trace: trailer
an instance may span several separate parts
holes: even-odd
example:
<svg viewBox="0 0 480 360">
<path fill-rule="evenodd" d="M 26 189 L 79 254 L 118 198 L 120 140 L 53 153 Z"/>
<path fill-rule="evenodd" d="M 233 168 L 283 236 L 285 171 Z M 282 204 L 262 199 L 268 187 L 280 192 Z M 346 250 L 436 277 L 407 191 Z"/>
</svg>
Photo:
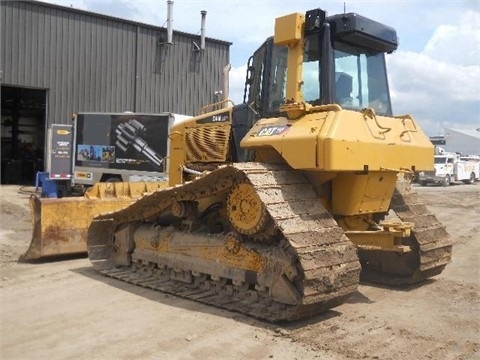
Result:
<svg viewBox="0 0 480 360">
<path fill-rule="evenodd" d="M 85 112 L 74 114 L 71 125 L 53 124 L 48 132 L 47 170 L 36 174 L 35 187 L 42 187 L 42 197 L 59 197 L 84 194 L 87 189 L 95 184 L 106 182 L 163 182 L 168 180 L 168 175 L 166 171 L 168 167 L 169 131 L 171 126 L 191 117 L 186 115 L 173 114 L 168 112 L 155 114 L 137 113 L 89 113 Z"/>
<path fill-rule="evenodd" d="M 87 230 L 92 219 L 101 213 L 114 211 L 126 207 L 144 195 L 169 186 L 167 168 L 170 126 L 190 117 L 168 113 L 157 114 L 113 113 L 79 113 L 74 116 L 73 125 L 65 125 L 53 124 L 49 132 L 49 153 L 47 166 L 48 172 L 37 173 L 36 187 L 42 186 L 41 198 L 34 194 L 30 198 L 33 228 L 31 243 L 26 253 L 21 256 L 21 260 L 28 261 L 51 256 L 79 254 L 87 251 L 86 244 Z"/>
<path fill-rule="evenodd" d="M 127 113 L 77 113 L 73 118 L 74 133 L 75 155 L 72 160 L 72 185 L 81 185 L 90 186 L 96 183 L 105 182 L 165 181 L 167 177 L 166 173 L 167 163 L 166 155 L 168 151 L 168 133 L 171 126 L 189 117 L 189 116 L 169 113 L 151 114 Z"/>
</svg>

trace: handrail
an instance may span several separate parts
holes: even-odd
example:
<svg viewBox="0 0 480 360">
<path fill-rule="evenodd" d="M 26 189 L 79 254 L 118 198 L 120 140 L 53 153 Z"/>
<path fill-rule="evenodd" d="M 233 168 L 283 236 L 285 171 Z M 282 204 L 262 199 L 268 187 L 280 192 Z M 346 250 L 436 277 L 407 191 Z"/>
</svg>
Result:
<svg viewBox="0 0 480 360">
<path fill-rule="evenodd" d="M 382 129 L 382 131 L 379 131 L 379 134 L 383 135 L 384 134 L 391 131 L 393 129 L 390 127 L 381 126 L 377 119 L 375 112 L 373 108 L 365 108 L 361 110 L 364 117 L 366 121 L 366 117 L 370 118 L 374 120 L 376 124 L 379 129 Z"/>
<path fill-rule="evenodd" d="M 407 133 L 412 132 L 418 132 L 418 130 L 414 120 L 413 120 L 412 116 L 407 114 L 408 115 L 397 116 L 394 118 L 402 119 L 402 123 L 406 129 L 406 120 L 410 120 L 411 124 L 412 124 L 414 129 L 407 129 L 401 132 L 400 137 L 401 137 Z"/>
<path fill-rule="evenodd" d="M 222 109 L 228 107 L 228 103 L 230 103 L 232 107 L 233 106 L 235 105 L 233 101 L 229 99 L 224 99 L 226 100 L 221 100 L 220 102 L 214 103 L 201 107 L 200 114 L 205 114 L 213 111 L 217 111 Z M 227 104 L 227 106 L 224 105 Z M 217 107 L 216 109 L 214 108 Z"/>
</svg>

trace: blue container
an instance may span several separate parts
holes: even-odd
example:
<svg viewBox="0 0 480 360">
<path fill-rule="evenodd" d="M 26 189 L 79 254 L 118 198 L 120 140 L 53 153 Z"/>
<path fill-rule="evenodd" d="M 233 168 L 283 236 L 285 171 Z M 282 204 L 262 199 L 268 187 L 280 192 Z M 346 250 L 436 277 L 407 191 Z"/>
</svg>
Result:
<svg viewBox="0 0 480 360">
<path fill-rule="evenodd" d="M 55 198 L 59 197 L 58 196 L 58 181 L 49 179 L 49 173 L 47 172 L 37 172 L 36 174 L 35 187 L 37 191 L 40 186 L 42 189 L 42 197 Z"/>
</svg>

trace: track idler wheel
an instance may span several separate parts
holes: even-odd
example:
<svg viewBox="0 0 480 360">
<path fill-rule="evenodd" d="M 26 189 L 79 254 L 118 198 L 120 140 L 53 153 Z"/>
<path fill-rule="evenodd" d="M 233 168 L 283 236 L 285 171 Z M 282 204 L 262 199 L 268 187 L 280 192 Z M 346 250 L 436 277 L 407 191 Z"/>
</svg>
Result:
<svg viewBox="0 0 480 360">
<path fill-rule="evenodd" d="M 227 214 L 230 221 L 235 230 L 242 234 L 249 235 L 253 235 L 263 231 L 268 227 L 268 220 L 269 218 L 265 207 L 261 201 L 253 186 L 247 182 L 240 182 L 233 186 L 228 196 L 227 203 Z"/>
</svg>

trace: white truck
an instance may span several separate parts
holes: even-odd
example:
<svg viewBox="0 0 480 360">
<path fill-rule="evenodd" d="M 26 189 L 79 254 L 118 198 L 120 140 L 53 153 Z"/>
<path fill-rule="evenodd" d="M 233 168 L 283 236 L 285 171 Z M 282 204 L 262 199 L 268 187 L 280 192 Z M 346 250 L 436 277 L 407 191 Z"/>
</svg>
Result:
<svg viewBox="0 0 480 360">
<path fill-rule="evenodd" d="M 470 184 L 473 183 L 480 178 L 480 157 L 476 156 L 464 156 L 454 153 L 446 152 L 440 149 L 439 153 L 434 156 L 434 171 L 423 171 L 418 174 L 418 180 L 421 185 L 425 186 L 429 183 L 435 183 L 447 186 L 455 182 L 462 182 L 466 184 Z"/>
</svg>

